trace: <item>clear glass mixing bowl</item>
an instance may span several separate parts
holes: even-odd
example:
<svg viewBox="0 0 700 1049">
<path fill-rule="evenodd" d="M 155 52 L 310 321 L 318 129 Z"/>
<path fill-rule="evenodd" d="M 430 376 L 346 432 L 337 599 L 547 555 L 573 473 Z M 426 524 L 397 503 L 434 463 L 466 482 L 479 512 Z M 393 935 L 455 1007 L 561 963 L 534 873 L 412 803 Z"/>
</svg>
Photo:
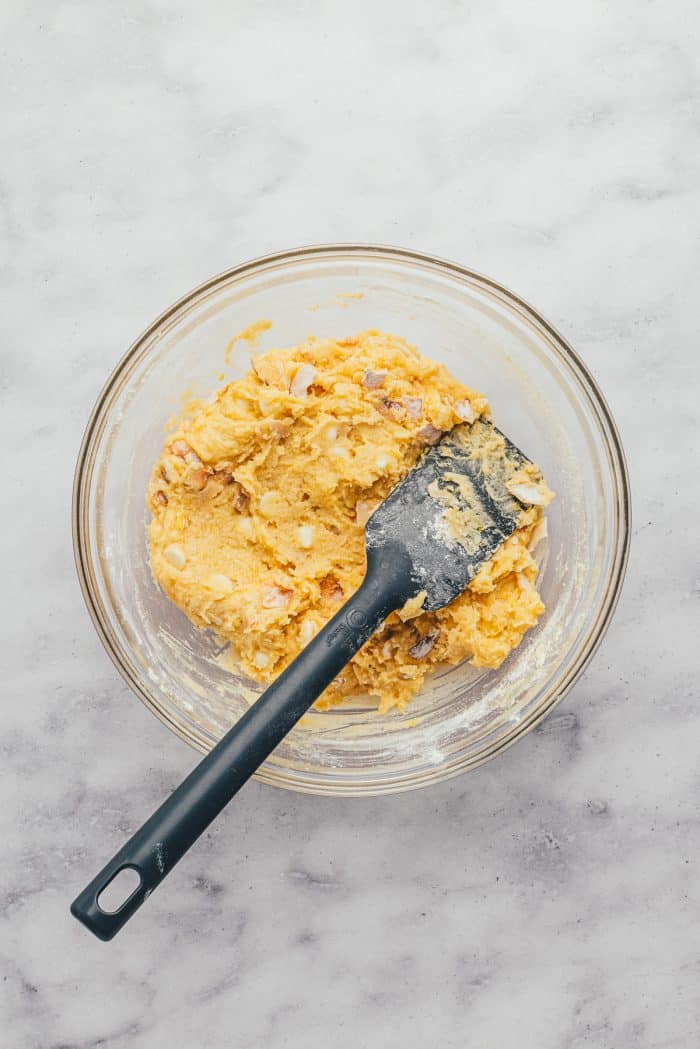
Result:
<svg viewBox="0 0 700 1049">
<path fill-rule="evenodd" d="M 250 364 L 243 344 L 235 349 L 230 366 L 224 366 L 224 351 L 232 336 L 260 318 L 274 322 L 260 347 L 294 345 L 309 335 L 343 337 L 370 327 L 395 332 L 446 364 L 458 378 L 488 395 L 498 425 L 539 464 L 558 497 L 548 510 L 549 538 L 540 548 L 540 589 L 548 611 L 498 671 L 475 670 L 467 664 L 437 671 L 406 712 L 379 716 L 366 698 L 326 712 L 311 711 L 257 773 L 262 781 L 296 790 L 341 795 L 393 792 L 436 782 L 481 764 L 531 729 L 569 690 L 598 646 L 620 593 L 629 544 L 629 489 L 623 450 L 607 405 L 587 369 L 561 336 L 527 304 L 493 281 L 454 264 L 411 251 L 356 245 L 333 245 L 284 252 L 241 265 L 203 284 L 169 309 L 138 338 L 107 381 L 89 421 L 77 464 L 74 492 L 74 544 L 79 577 L 88 608 L 107 651 L 131 688 L 169 728 L 202 752 L 213 745 L 261 691 L 257 684 L 220 666 L 217 639 L 195 629 L 154 584 L 147 558 L 145 493 L 148 476 L 162 445 L 167 420 L 180 411 L 184 395 L 205 395 L 226 379 L 240 377 Z"/>
</svg>

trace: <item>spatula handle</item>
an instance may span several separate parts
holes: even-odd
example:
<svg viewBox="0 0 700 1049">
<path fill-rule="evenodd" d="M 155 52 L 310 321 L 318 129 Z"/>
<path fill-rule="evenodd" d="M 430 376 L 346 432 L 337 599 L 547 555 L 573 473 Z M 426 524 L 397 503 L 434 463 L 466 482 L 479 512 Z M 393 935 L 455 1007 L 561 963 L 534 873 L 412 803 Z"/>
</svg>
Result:
<svg viewBox="0 0 700 1049">
<path fill-rule="evenodd" d="M 369 551 L 367 576 L 359 590 L 233 727 L 79 895 L 70 907 L 73 915 L 102 940 L 111 940 L 241 787 L 270 754 L 356 652 L 366 642 L 385 617 L 402 605 L 417 589 L 412 587 L 405 554 L 397 547 L 383 547 L 378 551 Z M 99 904 L 99 896 L 117 874 L 130 867 L 139 875 L 139 884 L 116 911 L 105 911 Z"/>
</svg>

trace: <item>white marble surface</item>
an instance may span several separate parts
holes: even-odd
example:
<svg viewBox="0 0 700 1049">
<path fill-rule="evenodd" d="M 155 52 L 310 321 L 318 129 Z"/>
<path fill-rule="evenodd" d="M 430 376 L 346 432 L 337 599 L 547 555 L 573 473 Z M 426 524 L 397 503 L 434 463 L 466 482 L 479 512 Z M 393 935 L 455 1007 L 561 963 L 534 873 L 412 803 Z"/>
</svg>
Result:
<svg viewBox="0 0 700 1049">
<path fill-rule="evenodd" d="M 700 584 L 697 541 L 698 479 L 686 466 L 698 449 L 698 321 L 700 126 L 698 11 L 693 2 L 491 3 L 183 3 L 182 1 L 4 3 L 0 12 L 2 282 L 0 415 L 3 455 L 0 1004 L 2 1049 L 244 1049 L 367 1049 L 477 1046 L 481 1049 L 687 1049 L 700 1041 L 698 670 Z M 566 702 L 534 733 L 489 767 L 443 786 L 395 798 L 338 801 L 293 795 L 252 784 L 114 943 L 101 945 L 68 916 L 68 902 L 96 868 L 191 766 L 195 757 L 128 693 L 99 645 L 81 601 L 72 565 L 69 501 L 73 465 L 86 416 L 107 373 L 130 340 L 161 308 L 209 275 L 270 249 L 331 240 L 365 240 L 417 247 L 464 262 L 501 280 L 538 306 L 584 354 L 611 402 L 627 447 L 634 489 L 635 531 L 627 588 L 604 647 Z"/>
</svg>

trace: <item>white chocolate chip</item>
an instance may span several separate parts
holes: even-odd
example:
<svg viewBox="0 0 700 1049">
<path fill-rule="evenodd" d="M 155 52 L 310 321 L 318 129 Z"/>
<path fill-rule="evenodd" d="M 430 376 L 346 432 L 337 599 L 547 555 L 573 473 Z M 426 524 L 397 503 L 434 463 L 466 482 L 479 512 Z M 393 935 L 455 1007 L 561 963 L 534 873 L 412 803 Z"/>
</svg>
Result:
<svg viewBox="0 0 700 1049">
<path fill-rule="evenodd" d="M 318 624 L 312 618 L 306 618 L 301 625 L 300 634 L 300 638 L 303 644 L 308 644 L 318 632 L 319 628 Z"/>
<path fill-rule="evenodd" d="M 277 503 L 278 493 L 272 489 L 268 491 L 264 492 L 260 499 L 259 506 L 260 512 L 267 517 L 274 517 L 277 507 Z"/>
<path fill-rule="evenodd" d="M 312 547 L 314 539 L 314 527 L 309 525 L 302 525 L 297 529 L 298 542 L 302 549 L 309 549 Z"/>
<path fill-rule="evenodd" d="M 222 593 L 230 593 L 234 587 L 232 580 L 226 575 L 219 573 L 210 574 L 208 582 L 211 588 Z"/>
<path fill-rule="evenodd" d="M 457 403 L 454 408 L 455 414 L 462 420 L 468 423 L 472 423 L 475 420 L 476 416 L 469 401 L 468 400 L 464 400 Z"/>
<path fill-rule="evenodd" d="M 181 546 L 177 544 L 171 544 L 164 549 L 164 556 L 169 563 L 178 569 L 182 569 L 186 563 L 186 556 Z"/>
<path fill-rule="evenodd" d="M 278 404 L 274 401 L 260 397 L 257 402 L 260 413 L 266 418 L 275 414 L 278 409 Z"/>
<path fill-rule="evenodd" d="M 307 363 L 300 365 L 290 383 L 289 391 L 294 397 L 305 398 L 308 394 L 308 389 L 315 379 L 318 373 L 316 368 Z"/>
<path fill-rule="evenodd" d="M 245 537 L 252 540 L 254 536 L 254 530 L 253 523 L 250 517 L 246 516 L 242 516 L 239 520 L 239 528 Z"/>
</svg>

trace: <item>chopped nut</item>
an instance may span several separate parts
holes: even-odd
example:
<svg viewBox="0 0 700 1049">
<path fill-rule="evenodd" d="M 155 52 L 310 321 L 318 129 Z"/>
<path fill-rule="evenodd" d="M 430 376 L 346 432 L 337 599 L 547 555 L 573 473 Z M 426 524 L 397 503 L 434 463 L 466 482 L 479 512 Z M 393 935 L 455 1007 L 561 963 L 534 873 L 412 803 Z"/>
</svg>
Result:
<svg viewBox="0 0 700 1049">
<path fill-rule="evenodd" d="M 253 665 L 259 669 L 265 669 L 269 664 L 269 658 L 264 652 L 258 651 L 255 655 L 253 659 Z"/>
<path fill-rule="evenodd" d="M 184 485 L 191 490 L 201 492 L 206 486 L 210 473 L 205 468 L 201 466 L 189 469 L 184 478 Z"/>
<path fill-rule="evenodd" d="M 303 644 L 308 644 L 318 632 L 319 628 L 318 624 L 311 618 L 307 617 L 302 623 L 300 631 L 300 638 Z"/>
<path fill-rule="evenodd" d="M 250 503 L 250 496 L 243 486 L 238 482 L 234 482 L 232 488 L 232 503 L 235 509 L 240 513 L 244 513 L 248 510 Z"/>
<path fill-rule="evenodd" d="M 342 601 L 344 595 L 342 587 L 336 579 L 332 576 L 327 576 L 320 582 L 320 591 L 322 599 L 327 601 L 338 602 Z"/>
<path fill-rule="evenodd" d="M 355 507 L 355 519 L 358 524 L 363 527 L 373 512 L 376 504 L 365 500 L 358 500 Z"/>
<path fill-rule="evenodd" d="M 315 528 L 313 526 L 307 525 L 303 525 L 298 528 L 297 533 L 299 545 L 304 549 L 309 549 L 313 546 Z"/>
<path fill-rule="evenodd" d="M 239 526 L 240 530 L 244 535 L 247 538 L 251 540 L 254 538 L 254 530 L 253 523 L 250 517 L 244 516 L 239 519 Z"/>
<path fill-rule="evenodd" d="M 195 454 L 189 444 L 183 440 L 179 439 L 172 443 L 169 449 L 171 453 L 184 460 L 189 454 Z"/>
<path fill-rule="evenodd" d="M 433 648 L 440 634 L 440 629 L 435 629 L 424 636 L 407 651 L 412 658 L 418 660 L 425 658 Z"/>
<path fill-rule="evenodd" d="M 171 544 L 165 548 L 163 552 L 167 561 L 176 568 L 181 569 L 186 565 L 186 556 L 181 546 L 177 544 Z"/>
<path fill-rule="evenodd" d="M 364 374 L 362 381 L 363 386 L 368 389 L 375 389 L 383 386 L 387 376 L 387 371 L 376 371 L 369 369 Z"/>
<path fill-rule="evenodd" d="M 262 604 L 264 608 L 278 608 L 285 607 L 289 602 L 293 594 L 292 590 L 276 586 L 271 586 L 265 587 L 263 591 Z"/>
<path fill-rule="evenodd" d="M 421 419 L 423 402 L 421 398 L 407 397 L 403 401 L 407 414 L 411 419 L 416 420 Z"/>
<path fill-rule="evenodd" d="M 419 430 L 417 436 L 423 440 L 427 445 L 434 445 L 442 438 L 442 431 L 433 426 L 432 424 L 428 423 Z"/>
<path fill-rule="evenodd" d="M 156 502 L 162 505 L 168 505 L 168 498 L 166 494 L 162 490 L 156 491 L 155 498 Z"/>
<path fill-rule="evenodd" d="M 184 483 L 187 488 L 196 491 L 203 490 L 211 473 L 204 465 L 201 459 L 188 443 L 183 440 L 179 439 L 172 443 L 169 449 L 170 453 L 183 460 L 188 467 L 184 477 Z M 164 478 L 169 481 L 171 480 L 166 466 L 162 470 Z"/>
<path fill-rule="evenodd" d="M 201 459 L 195 451 L 185 442 L 175 442 L 185 447 L 187 451 L 184 456 L 179 453 L 177 453 L 179 457 L 184 458 L 188 465 L 194 468 L 200 468 L 204 465 Z"/>
<path fill-rule="evenodd" d="M 226 575 L 219 573 L 215 573 L 209 576 L 209 586 L 213 589 L 225 593 L 230 593 L 234 587 L 232 580 Z"/>
<path fill-rule="evenodd" d="M 308 391 L 318 373 L 316 368 L 306 363 L 299 366 L 290 384 L 289 389 L 290 394 L 295 397 L 304 398 L 308 395 Z"/>
<path fill-rule="evenodd" d="M 380 412 L 398 422 L 402 420 L 406 414 L 406 408 L 400 402 L 386 398 L 382 398 L 377 407 Z"/>
<path fill-rule="evenodd" d="M 466 399 L 454 405 L 454 412 L 460 419 L 466 422 L 471 423 L 475 420 L 476 416 L 474 411 L 469 401 Z"/>
</svg>

